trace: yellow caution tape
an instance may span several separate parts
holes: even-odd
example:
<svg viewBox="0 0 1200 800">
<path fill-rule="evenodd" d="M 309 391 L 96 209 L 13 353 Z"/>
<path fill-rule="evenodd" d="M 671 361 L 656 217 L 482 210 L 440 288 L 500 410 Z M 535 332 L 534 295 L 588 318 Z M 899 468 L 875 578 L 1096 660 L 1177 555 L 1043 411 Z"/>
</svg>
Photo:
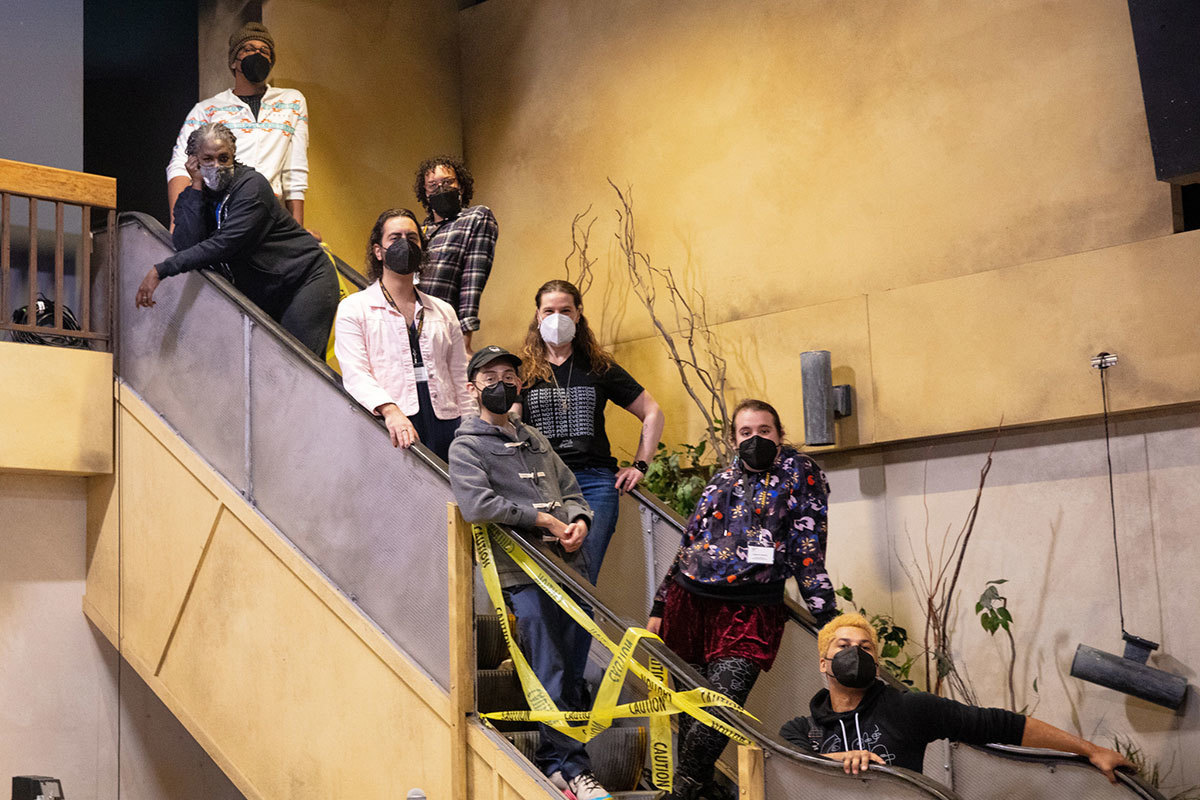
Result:
<svg viewBox="0 0 1200 800">
<path fill-rule="evenodd" d="M 668 672 L 661 663 L 651 657 L 646 668 L 631 657 L 638 643 L 646 638 L 662 641 L 658 636 L 641 627 L 630 628 L 623 635 L 619 644 L 615 644 L 583 610 L 502 530 L 475 525 L 472 529 L 474 548 L 488 594 L 496 614 L 530 710 L 485 713 L 480 716 L 500 720 L 541 722 L 581 742 L 587 742 L 609 727 L 616 718 L 649 717 L 654 784 L 661 789 L 670 791 L 673 772 L 669 715 L 684 712 L 740 744 L 751 745 L 751 741 L 726 723 L 702 709 L 715 706 L 730 708 L 757 721 L 755 717 L 728 697 L 708 689 L 694 689 L 678 693 L 670 688 Z M 515 643 L 508 621 L 491 544 L 491 538 L 544 591 L 576 622 L 613 654 L 590 711 L 562 711 L 557 708 Z M 632 672 L 647 685 L 650 694 L 646 700 L 622 704 L 617 703 L 627 672 Z"/>
</svg>

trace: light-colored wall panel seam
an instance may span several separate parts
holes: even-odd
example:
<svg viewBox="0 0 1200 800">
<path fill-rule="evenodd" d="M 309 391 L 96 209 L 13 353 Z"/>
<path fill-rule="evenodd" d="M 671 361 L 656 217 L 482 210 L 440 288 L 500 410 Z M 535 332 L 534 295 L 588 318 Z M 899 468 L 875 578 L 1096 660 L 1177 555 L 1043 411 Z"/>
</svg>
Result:
<svg viewBox="0 0 1200 800">
<path fill-rule="evenodd" d="M 134 391 L 122 385 L 121 406 L 194 477 L 238 520 L 294 575 L 407 686 L 443 721 L 450 721 L 451 715 L 449 696 L 369 621 L 362 617 L 360 612 L 348 599 L 324 579 L 323 574 L 301 554 L 185 443 Z"/>
<path fill-rule="evenodd" d="M 227 508 L 223 503 L 218 508 L 202 549 L 166 640 L 154 671 L 155 677 L 160 674 L 194 589 L 199 575 L 203 567 L 215 535 L 216 531 Z"/>
</svg>

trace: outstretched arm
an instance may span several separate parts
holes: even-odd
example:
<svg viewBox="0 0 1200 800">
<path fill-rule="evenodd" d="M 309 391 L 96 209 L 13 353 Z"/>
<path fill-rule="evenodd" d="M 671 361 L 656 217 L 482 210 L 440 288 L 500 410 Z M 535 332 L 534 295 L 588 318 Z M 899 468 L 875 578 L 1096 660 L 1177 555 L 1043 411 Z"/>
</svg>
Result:
<svg viewBox="0 0 1200 800">
<path fill-rule="evenodd" d="M 1103 772 L 1112 783 L 1118 782 L 1113 770 L 1123 767 L 1131 770 L 1135 769 L 1134 765 L 1117 751 L 1099 746 L 1056 727 L 1032 717 L 1027 716 L 1021 746 L 1050 749 L 1074 753 L 1087 757 L 1094 766 Z"/>
</svg>

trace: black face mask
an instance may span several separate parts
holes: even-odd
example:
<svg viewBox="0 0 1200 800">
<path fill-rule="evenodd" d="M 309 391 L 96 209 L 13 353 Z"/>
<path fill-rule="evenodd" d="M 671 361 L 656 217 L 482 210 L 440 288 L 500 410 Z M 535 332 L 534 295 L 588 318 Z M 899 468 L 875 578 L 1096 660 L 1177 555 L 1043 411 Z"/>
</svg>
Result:
<svg viewBox="0 0 1200 800">
<path fill-rule="evenodd" d="M 838 653 L 831 661 L 831 665 L 833 677 L 842 685 L 849 688 L 862 689 L 869 687 L 875 679 L 877 667 L 875 659 L 870 653 L 859 647 L 847 647 Z"/>
<path fill-rule="evenodd" d="M 422 256 L 421 248 L 407 239 L 402 238 L 395 241 L 385 250 L 383 261 L 386 268 L 398 274 L 405 275 L 413 273 L 419 269 Z"/>
<path fill-rule="evenodd" d="M 495 414 L 505 414 L 517 400 L 518 391 L 516 386 L 500 381 L 481 390 L 481 398 L 484 408 Z"/>
<path fill-rule="evenodd" d="M 461 201 L 461 196 L 457 190 L 451 190 L 428 196 L 428 201 L 431 208 L 435 213 L 444 219 L 452 219 L 456 217 L 462 208 Z"/>
<path fill-rule="evenodd" d="M 260 83 L 266 80 L 271 70 L 271 61 L 265 56 L 260 53 L 251 53 L 241 60 L 241 71 L 245 78 L 252 83 Z"/>
<path fill-rule="evenodd" d="M 744 465 L 748 468 L 755 471 L 764 471 L 772 465 L 778 452 L 778 447 L 774 441 L 760 436 L 756 435 L 742 441 L 738 446 L 738 453 Z"/>
</svg>

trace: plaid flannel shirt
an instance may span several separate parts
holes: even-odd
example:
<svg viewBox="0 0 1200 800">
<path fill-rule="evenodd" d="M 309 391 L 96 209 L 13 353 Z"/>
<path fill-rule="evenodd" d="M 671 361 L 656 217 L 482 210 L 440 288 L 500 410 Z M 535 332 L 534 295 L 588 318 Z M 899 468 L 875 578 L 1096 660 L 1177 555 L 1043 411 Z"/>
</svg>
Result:
<svg viewBox="0 0 1200 800">
<path fill-rule="evenodd" d="M 420 289 L 428 294 L 446 301 L 456 310 L 463 332 L 475 331 L 480 328 L 479 313 L 480 300 L 491 270 L 498 233 L 498 225 L 493 214 L 486 206 L 478 205 L 465 208 L 455 219 L 436 223 L 430 215 L 423 224 L 424 231 L 429 238 L 428 263 L 422 270 L 419 282 Z"/>
</svg>

